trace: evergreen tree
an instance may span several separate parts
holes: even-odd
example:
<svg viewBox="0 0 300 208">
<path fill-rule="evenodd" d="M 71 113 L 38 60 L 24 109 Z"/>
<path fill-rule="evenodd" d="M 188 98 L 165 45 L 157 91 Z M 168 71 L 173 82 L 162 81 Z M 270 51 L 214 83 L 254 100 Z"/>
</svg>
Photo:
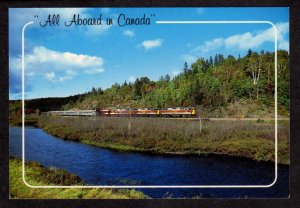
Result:
<svg viewBox="0 0 300 208">
<path fill-rule="evenodd" d="M 222 64 L 224 60 L 224 56 L 221 54 L 219 54 L 218 57 L 218 61 L 219 65 L 221 62 Z"/>
<path fill-rule="evenodd" d="M 208 69 L 210 65 L 209 66 L 209 61 L 206 59 L 203 66 L 203 72 L 205 73 Z"/>
<path fill-rule="evenodd" d="M 202 98 L 203 96 L 201 92 L 201 88 L 200 81 L 198 80 L 196 80 L 194 87 L 194 100 L 196 105 L 200 105 L 202 102 Z"/>
<path fill-rule="evenodd" d="M 252 54 L 252 50 L 250 48 L 247 53 L 247 57 L 250 57 Z"/>
<path fill-rule="evenodd" d="M 167 73 L 165 76 L 165 81 L 168 82 L 170 81 L 170 77 Z"/>
<path fill-rule="evenodd" d="M 214 65 L 217 66 L 218 66 L 219 62 L 219 58 L 218 54 L 215 54 L 214 61 Z"/>
<path fill-rule="evenodd" d="M 150 83 L 150 79 L 147 77 L 141 77 L 140 80 L 141 84 L 149 84 Z"/>
<path fill-rule="evenodd" d="M 137 96 L 141 96 L 141 88 L 142 84 L 139 79 L 140 78 L 137 78 L 134 84 L 134 95 Z"/>
<path fill-rule="evenodd" d="M 188 65 L 186 61 L 184 64 L 184 74 L 187 75 L 189 71 Z"/>
<path fill-rule="evenodd" d="M 214 62 L 213 64 L 213 60 L 212 56 L 210 56 L 209 61 L 209 66 L 213 66 Z"/>
<path fill-rule="evenodd" d="M 197 62 L 193 64 L 192 64 L 191 68 L 193 69 L 191 70 L 193 75 L 197 74 L 198 72 L 198 66 Z"/>
<path fill-rule="evenodd" d="M 100 86 L 97 91 L 98 96 L 99 95 L 103 95 L 104 92 L 103 91 Z"/>
<path fill-rule="evenodd" d="M 93 87 L 91 93 L 93 94 L 97 94 L 97 91 L 95 87 Z"/>
</svg>

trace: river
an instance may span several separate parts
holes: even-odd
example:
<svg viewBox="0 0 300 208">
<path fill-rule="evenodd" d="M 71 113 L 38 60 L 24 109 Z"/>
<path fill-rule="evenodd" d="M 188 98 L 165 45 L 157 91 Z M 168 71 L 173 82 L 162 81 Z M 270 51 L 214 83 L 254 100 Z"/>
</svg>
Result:
<svg viewBox="0 0 300 208">
<path fill-rule="evenodd" d="M 25 154 L 26 161 L 37 161 L 43 165 L 48 167 L 50 166 L 64 169 L 79 176 L 84 180 L 86 184 L 99 185 L 122 185 L 126 184 L 145 185 L 264 185 L 272 183 L 274 176 L 274 164 L 270 162 L 258 162 L 247 159 L 222 156 L 171 156 L 115 151 L 96 147 L 76 142 L 63 140 L 48 134 L 41 129 L 32 127 L 25 127 Z M 278 179 L 274 186 L 267 188 L 221 188 L 165 189 L 139 189 L 152 198 L 173 197 L 180 197 L 227 198 L 258 198 L 277 197 L 284 198 L 288 197 L 289 191 L 289 166 L 285 165 L 278 165 Z M 22 146 L 21 127 L 10 127 L 9 132 L 9 136 L 10 140 L 9 147 L 10 154 L 20 158 L 22 153 Z"/>
</svg>

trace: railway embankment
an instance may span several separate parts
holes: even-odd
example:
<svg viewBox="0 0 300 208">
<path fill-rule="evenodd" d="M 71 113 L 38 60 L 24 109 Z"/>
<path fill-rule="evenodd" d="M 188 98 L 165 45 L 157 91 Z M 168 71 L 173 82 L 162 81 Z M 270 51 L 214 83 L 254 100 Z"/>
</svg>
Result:
<svg viewBox="0 0 300 208">
<path fill-rule="evenodd" d="M 197 120 L 187 120 L 148 118 L 91 117 L 40 117 L 36 125 L 50 134 L 66 140 L 81 142 L 99 147 L 112 149 L 120 151 L 129 151 L 144 152 L 156 154 L 198 155 L 215 154 L 250 158 L 257 161 L 275 161 L 275 129 L 274 120 L 207 120 L 200 122 Z M 280 120 L 278 123 L 278 163 L 283 164 L 289 164 L 289 120 Z"/>
</svg>

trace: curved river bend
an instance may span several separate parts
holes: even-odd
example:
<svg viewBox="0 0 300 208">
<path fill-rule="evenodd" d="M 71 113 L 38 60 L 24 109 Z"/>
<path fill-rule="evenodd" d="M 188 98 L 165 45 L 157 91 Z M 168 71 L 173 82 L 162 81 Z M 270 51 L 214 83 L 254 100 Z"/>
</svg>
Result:
<svg viewBox="0 0 300 208">
<path fill-rule="evenodd" d="M 45 166 L 52 166 L 64 169 L 79 176 L 84 180 L 86 184 L 101 185 L 113 185 L 117 184 L 122 185 L 129 185 L 133 184 L 138 185 L 264 185 L 272 183 L 274 176 L 274 163 L 258 162 L 246 159 L 221 156 L 166 156 L 127 152 L 121 152 L 104 149 L 76 142 L 62 140 L 46 133 L 42 129 L 30 127 L 26 127 L 25 132 L 25 136 L 26 142 L 25 146 L 26 156 L 26 161 L 37 161 Z M 288 197 L 289 182 L 288 177 L 289 167 L 284 165 L 278 165 L 278 179 L 275 185 L 269 188 L 261 188 L 217 189 L 213 188 L 199 189 L 139 189 L 152 198 L 173 197 L 220 197 L 224 198 L 241 197 L 246 197 L 250 198 L 257 197 Z M 10 127 L 10 141 L 9 146 L 11 155 L 21 157 L 21 127 Z"/>
</svg>

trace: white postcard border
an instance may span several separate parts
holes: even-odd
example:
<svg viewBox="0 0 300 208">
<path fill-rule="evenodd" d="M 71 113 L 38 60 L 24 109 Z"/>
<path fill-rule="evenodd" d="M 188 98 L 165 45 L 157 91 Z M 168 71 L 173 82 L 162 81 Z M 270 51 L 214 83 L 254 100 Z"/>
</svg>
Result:
<svg viewBox="0 0 300 208">
<path fill-rule="evenodd" d="M 59 186 L 55 185 L 47 186 L 38 186 L 30 185 L 25 179 L 25 86 L 24 63 L 24 50 L 25 40 L 24 36 L 26 28 L 30 25 L 34 23 L 33 21 L 27 23 L 23 26 L 22 33 L 22 178 L 25 185 L 31 188 L 267 188 L 271 187 L 276 183 L 278 176 L 278 170 L 277 157 L 278 145 L 277 120 L 278 116 L 277 111 L 277 29 L 274 23 L 267 21 L 156 21 L 156 24 L 268 24 L 272 26 L 274 30 L 274 35 L 275 69 L 275 163 L 275 177 L 272 183 L 265 185 L 140 185 L 97 185 L 75 186 Z"/>
</svg>

